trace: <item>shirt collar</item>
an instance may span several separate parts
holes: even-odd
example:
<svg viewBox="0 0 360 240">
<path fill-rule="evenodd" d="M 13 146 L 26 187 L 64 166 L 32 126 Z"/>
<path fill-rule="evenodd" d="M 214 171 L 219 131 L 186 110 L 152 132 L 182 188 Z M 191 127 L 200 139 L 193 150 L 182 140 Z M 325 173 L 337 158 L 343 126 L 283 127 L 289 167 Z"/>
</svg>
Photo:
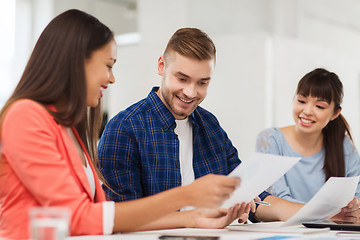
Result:
<svg viewBox="0 0 360 240">
<path fill-rule="evenodd" d="M 148 102 L 151 107 L 151 109 L 159 115 L 160 120 L 164 127 L 164 128 L 168 128 L 175 129 L 176 125 L 175 120 L 175 118 L 156 93 L 159 89 L 159 87 L 153 87 L 151 91 L 148 95 Z M 194 114 L 196 110 L 189 116 L 190 120 L 193 125 L 193 126 L 197 125 L 195 121 Z"/>
</svg>

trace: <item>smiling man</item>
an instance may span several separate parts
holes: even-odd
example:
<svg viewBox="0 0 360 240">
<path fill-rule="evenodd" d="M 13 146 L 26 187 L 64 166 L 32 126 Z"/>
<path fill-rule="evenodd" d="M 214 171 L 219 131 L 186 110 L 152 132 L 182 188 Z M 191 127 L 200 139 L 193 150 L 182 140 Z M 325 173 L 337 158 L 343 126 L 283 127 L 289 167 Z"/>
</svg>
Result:
<svg viewBox="0 0 360 240">
<path fill-rule="evenodd" d="M 216 50 L 214 44 L 207 34 L 196 28 L 182 28 L 175 32 L 169 41 L 163 55 L 158 60 L 158 73 L 162 78 L 161 86 L 153 88 L 147 97 L 117 114 L 107 125 L 99 143 L 99 156 L 100 168 L 107 183 L 104 189 L 110 199 L 114 201 L 124 201 L 146 197 L 176 187 L 189 184 L 195 179 L 208 174 L 217 174 L 228 175 L 240 162 L 237 151 L 213 114 L 199 106 L 206 96 L 216 61 Z M 272 207 L 259 206 L 256 215 L 257 219 L 272 220 L 284 220 L 290 216 L 302 206 L 269 195 L 264 191 L 259 197 L 272 203 Z M 248 217 L 250 206 L 240 219 L 240 223 Z M 168 217 L 164 222 L 170 222 Z M 289 211 L 283 210 L 289 207 Z"/>
<path fill-rule="evenodd" d="M 158 60 L 158 73 L 162 78 L 161 86 L 153 88 L 148 97 L 118 113 L 107 125 L 99 143 L 99 159 L 102 172 L 110 188 L 104 187 L 107 194 L 112 200 L 121 201 L 135 199 L 155 194 L 171 188 L 191 183 L 194 179 L 211 173 L 226 175 L 240 163 L 237 152 L 225 132 L 220 126 L 214 115 L 199 106 L 206 96 L 216 60 L 216 49 L 214 44 L 207 34 L 196 28 L 182 28 L 175 32 L 169 41 L 164 53 Z"/>
</svg>

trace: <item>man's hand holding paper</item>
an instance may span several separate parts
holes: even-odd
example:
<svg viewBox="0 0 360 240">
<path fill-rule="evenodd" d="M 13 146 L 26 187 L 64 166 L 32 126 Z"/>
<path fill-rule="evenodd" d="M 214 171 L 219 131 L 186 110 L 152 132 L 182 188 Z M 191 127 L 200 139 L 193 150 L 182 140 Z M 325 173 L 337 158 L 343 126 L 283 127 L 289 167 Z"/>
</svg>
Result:
<svg viewBox="0 0 360 240">
<path fill-rule="evenodd" d="M 244 161 L 227 176 L 232 177 L 241 177 L 241 182 L 240 187 L 235 190 L 230 198 L 223 203 L 222 208 L 228 208 L 233 206 L 237 203 L 241 203 L 243 202 L 248 203 L 252 201 L 262 192 L 266 189 L 278 179 L 287 171 L 301 159 L 299 158 L 289 157 L 269 154 L 261 153 L 253 153 L 248 159 Z"/>
</svg>

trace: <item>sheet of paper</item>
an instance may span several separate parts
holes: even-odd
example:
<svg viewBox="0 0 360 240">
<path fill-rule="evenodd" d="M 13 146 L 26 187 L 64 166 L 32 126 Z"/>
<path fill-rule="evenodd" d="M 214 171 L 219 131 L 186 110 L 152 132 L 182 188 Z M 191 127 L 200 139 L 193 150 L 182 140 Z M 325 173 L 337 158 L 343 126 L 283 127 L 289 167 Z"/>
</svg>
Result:
<svg viewBox="0 0 360 240">
<path fill-rule="evenodd" d="M 340 212 L 341 208 L 347 205 L 354 197 L 359 180 L 359 176 L 354 177 L 331 177 L 306 205 L 303 207 L 294 215 L 284 223 L 284 226 L 293 225 L 299 224 L 306 221 L 323 220 L 328 219 L 336 214 Z"/>
<path fill-rule="evenodd" d="M 283 226 L 283 222 L 268 222 L 264 223 L 259 223 L 252 224 L 230 225 L 225 228 L 231 231 L 240 231 L 257 232 L 261 232 L 282 233 L 295 233 L 308 234 L 313 233 L 326 232 L 330 231 L 330 228 L 305 228 L 307 227 L 301 225 L 291 226 Z"/>
<path fill-rule="evenodd" d="M 235 190 L 230 198 L 223 203 L 222 207 L 226 208 L 234 206 L 236 203 L 249 202 L 266 189 L 276 181 L 302 158 L 299 158 L 275 155 L 255 152 L 248 159 L 244 161 L 227 176 L 235 176 L 241 178 L 241 182 L 240 187 Z"/>
</svg>

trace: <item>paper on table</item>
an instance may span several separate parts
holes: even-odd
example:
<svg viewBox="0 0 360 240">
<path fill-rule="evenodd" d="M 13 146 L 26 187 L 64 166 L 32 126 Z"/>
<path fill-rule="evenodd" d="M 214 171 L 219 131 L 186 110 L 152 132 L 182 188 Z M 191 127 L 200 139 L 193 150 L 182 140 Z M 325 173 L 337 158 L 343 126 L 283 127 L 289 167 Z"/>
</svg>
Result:
<svg viewBox="0 0 360 240">
<path fill-rule="evenodd" d="M 331 177 L 323 186 L 304 207 L 303 207 L 294 215 L 284 223 L 284 226 L 299 224 L 303 222 L 318 220 L 323 220 L 328 219 L 336 214 L 340 212 L 341 208 L 347 205 L 354 197 L 359 180 L 359 176 L 354 177 Z"/>
<path fill-rule="evenodd" d="M 228 175 L 230 177 L 235 176 L 241 178 L 241 182 L 240 187 L 235 190 L 230 198 L 223 203 L 222 208 L 228 208 L 234 206 L 236 203 L 249 202 L 266 189 L 271 185 L 289 170 L 293 166 L 302 158 L 289 157 L 255 152 L 248 159 L 244 161 L 238 166 Z"/>
<path fill-rule="evenodd" d="M 307 234 L 316 233 L 327 232 L 331 229 L 329 228 L 307 228 L 304 226 L 300 225 L 292 226 L 288 226 L 284 227 L 283 224 L 285 222 L 262 222 L 258 223 L 252 224 L 230 225 L 225 228 L 231 231 L 240 231 L 257 232 L 261 232 L 282 233 L 298 233 Z"/>
</svg>

